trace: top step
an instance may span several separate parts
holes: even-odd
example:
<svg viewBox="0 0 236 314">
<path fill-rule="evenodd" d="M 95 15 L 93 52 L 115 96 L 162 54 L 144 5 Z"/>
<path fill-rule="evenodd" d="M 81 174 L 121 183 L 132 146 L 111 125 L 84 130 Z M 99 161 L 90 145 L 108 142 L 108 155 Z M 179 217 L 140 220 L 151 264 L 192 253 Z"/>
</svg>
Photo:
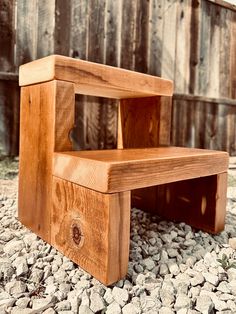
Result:
<svg viewBox="0 0 236 314">
<path fill-rule="evenodd" d="M 19 85 L 24 86 L 54 80 L 60 80 L 74 83 L 75 87 L 75 93 L 101 97 L 105 97 L 118 99 L 135 98 L 154 96 L 172 96 L 173 92 L 173 85 L 172 81 L 153 76 L 124 69 L 72 58 L 58 55 L 52 55 L 20 66 L 19 75 Z"/>
<path fill-rule="evenodd" d="M 86 151 L 75 151 L 60 153 L 54 153 L 54 166 L 53 175 L 69 181 L 103 193 L 109 193 L 118 192 L 184 180 L 213 175 L 228 171 L 228 153 L 224 152 L 199 149 L 176 147 L 160 147 L 158 148 L 149 148 L 114 150 Z"/>
</svg>

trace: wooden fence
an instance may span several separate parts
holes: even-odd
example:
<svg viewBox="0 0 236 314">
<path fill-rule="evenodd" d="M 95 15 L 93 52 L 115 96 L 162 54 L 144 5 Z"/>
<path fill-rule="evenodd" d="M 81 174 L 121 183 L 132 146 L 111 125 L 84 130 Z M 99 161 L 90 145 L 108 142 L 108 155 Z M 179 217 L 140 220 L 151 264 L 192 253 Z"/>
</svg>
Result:
<svg viewBox="0 0 236 314">
<path fill-rule="evenodd" d="M 0 154 L 16 154 L 18 147 L 19 91 L 17 87 L 17 70 L 20 64 L 54 53 L 60 54 L 121 67 L 173 79 L 175 83 L 175 95 L 173 100 L 172 145 L 191 146 L 228 150 L 231 155 L 236 155 L 236 134 L 235 123 L 236 117 L 236 48 L 236 7 L 219 0 L 72 0 L 68 1 L 58 0 L 1 0 L 0 7 Z M 79 96 L 76 100 L 76 126 L 73 134 L 78 140 L 75 148 L 110 148 L 116 145 L 117 106 L 110 100 Z"/>
</svg>

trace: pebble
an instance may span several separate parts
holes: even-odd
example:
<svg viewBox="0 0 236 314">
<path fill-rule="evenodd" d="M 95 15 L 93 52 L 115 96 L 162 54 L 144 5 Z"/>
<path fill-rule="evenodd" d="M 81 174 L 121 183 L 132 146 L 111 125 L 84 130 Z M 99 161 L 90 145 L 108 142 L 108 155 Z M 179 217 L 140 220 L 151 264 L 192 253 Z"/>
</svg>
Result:
<svg viewBox="0 0 236 314">
<path fill-rule="evenodd" d="M 229 244 L 232 249 L 236 250 L 236 237 L 232 238 L 229 239 Z"/>
<path fill-rule="evenodd" d="M 96 312 L 102 311 L 105 307 L 105 304 L 101 296 L 97 293 L 92 293 L 90 297 L 90 308 L 93 312 L 97 313 Z"/>
<path fill-rule="evenodd" d="M 129 296 L 127 291 L 117 287 L 114 287 L 112 291 L 112 295 L 115 301 L 122 307 L 123 307 L 128 300 L 128 298 Z"/>
<path fill-rule="evenodd" d="M 88 306 L 84 305 L 80 305 L 79 308 L 78 313 L 81 314 L 94 314 L 94 313 Z"/>
<path fill-rule="evenodd" d="M 213 274 L 209 272 L 203 272 L 203 276 L 207 282 L 208 282 L 214 285 L 215 286 L 217 286 L 219 282 L 219 280 L 218 276 Z"/>
<path fill-rule="evenodd" d="M 107 307 L 106 314 L 120 314 L 121 312 L 121 308 L 119 304 L 115 302 L 112 303 Z"/>
<path fill-rule="evenodd" d="M 122 309 L 122 314 L 138 314 L 140 313 L 140 309 L 135 306 L 134 304 L 130 303 L 128 304 L 126 304 Z"/>
<path fill-rule="evenodd" d="M 14 240 L 16 239 L 12 240 L 5 245 L 3 251 L 4 249 L 4 251 L 8 256 L 12 256 L 14 254 L 22 251 L 22 250 L 25 246 L 24 242 L 21 240 Z"/>
<path fill-rule="evenodd" d="M 214 304 L 209 296 L 203 295 L 205 296 L 200 296 L 196 297 L 196 304 L 195 309 L 202 313 L 210 314 L 214 307 Z"/>
</svg>

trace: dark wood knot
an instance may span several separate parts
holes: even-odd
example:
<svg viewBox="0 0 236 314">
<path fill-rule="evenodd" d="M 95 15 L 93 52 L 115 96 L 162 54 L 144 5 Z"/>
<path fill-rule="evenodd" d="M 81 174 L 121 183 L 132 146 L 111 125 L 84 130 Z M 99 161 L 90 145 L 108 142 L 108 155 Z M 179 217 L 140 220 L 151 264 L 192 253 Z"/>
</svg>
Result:
<svg viewBox="0 0 236 314">
<path fill-rule="evenodd" d="M 75 243 L 75 244 L 79 245 L 81 244 L 82 236 L 83 238 L 82 232 L 80 227 L 77 223 L 73 223 L 72 226 L 72 238 Z"/>
</svg>

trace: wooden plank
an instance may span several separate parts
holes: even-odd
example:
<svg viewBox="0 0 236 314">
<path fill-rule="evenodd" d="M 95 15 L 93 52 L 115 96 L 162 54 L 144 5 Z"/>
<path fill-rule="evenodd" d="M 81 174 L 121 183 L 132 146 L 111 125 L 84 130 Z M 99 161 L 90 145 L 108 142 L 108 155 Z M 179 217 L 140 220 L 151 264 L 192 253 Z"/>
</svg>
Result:
<svg viewBox="0 0 236 314">
<path fill-rule="evenodd" d="M 210 27 L 210 42 L 209 57 L 208 74 L 209 72 L 208 80 L 209 78 L 208 90 L 207 94 L 212 97 L 216 98 L 220 96 L 219 92 L 220 84 L 220 75 L 219 77 L 220 69 L 220 65 L 219 67 L 220 59 L 220 7 L 212 5 L 210 9 L 211 22 Z"/>
<path fill-rule="evenodd" d="M 227 173 L 219 173 L 221 174 L 190 180 L 173 183 L 174 184 L 163 185 L 162 194 L 158 197 L 159 202 L 155 212 L 162 217 L 166 219 L 170 219 L 178 222 L 182 221 L 196 228 L 212 233 L 217 233 L 223 230 L 224 226 L 226 210 L 226 203 L 227 177 Z"/>
<path fill-rule="evenodd" d="M 55 0 L 47 1 L 45 0 L 47 4 L 43 7 L 46 8 L 50 5 L 50 10 L 54 10 L 54 13 L 53 11 L 55 17 L 47 20 L 50 23 L 49 21 L 55 21 L 55 22 L 54 28 L 51 29 L 54 30 L 54 36 L 49 40 L 54 39 L 54 53 L 69 56 L 71 51 L 71 44 L 70 37 L 72 36 L 73 32 L 71 25 L 71 16 L 72 12 L 71 7 L 71 3 L 72 1 Z"/>
<path fill-rule="evenodd" d="M 18 85 L 18 82 L 12 81 L 0 80 L 0 156 L 14 156 L 18 155 L 19 141 L 19 99 L 20 93 Z"/>
<path fill-rule="evenodd" d="M 200 25 L 201 13 L 200 2 L 197 0 L 192 0 L 191 15 L 191 23 L 190 34 L 191 32 L 190 41 L 190 72 L 189 93 L 192 94 L 196 93 L 198 90 L 198 68 L 199 64 L 200 42 Z"/>
<path fill-rule="evenodd" d="M 135 38 L 134 61 L 134 69 L 139 72 L 147 73 L 148 47 L 148 40 L 149 32 L 148 28 L 149 24 L 149 1 L 137 1 L 136 12 L 135 34 Z"/>
<path fill-rule="evenodd" d="M 134 59 L 134 53 L 135 45 L 134 47 L 135 29 L 135 18 L 137 1 L 135 0 L 131 0 L 129 1 L 122 1 L 122 21 L 121 26 L 122 24 L 121 35 L 121 41 L 120 62 L 120 66 L 123 68 L 127 69 L 134 70 L 135 66 Z"/>
<path fill-rule="evenodd" d="M 38 1 L 38 18 L 39 24 L 38 22 L 37 41 L 37 59 L 51 54 L 54 53 L 54 37 L 57 33 L 55 34 L 54 30 L 55 26 L 55 17 L 58 17 L 58 14 L 55 14 L 56 11 L 55 0 L 42 0 Z M 64 11 L 60 10 L 60 15 L 62 15 Z M 64 25 L 67 25 L 65 19 L 64 21 Z M 64 36 L 64 42 L 66 42 L 67 37 L 66 39 Z M 69 27 L 67 26 L 63 28 L 66 29 Z M 64 48 L 68 45 L 63 45 Z M 56 3 L 61 2 L 57 0 Z"/>
<path fill-rule="evenodd" d="M 163 13 L 165 18 L 164 21 L 163 26 L 162 49 L 162 67 L 161 76 L 169 79 L 174 80 L 175 66 L 175 62 L 176 36 L 176 19 L 177 7 L 178 3 L 174 0 L 169 0 L 171 1 L 165 1 L 164 11 Z"/>
<path fill-rule="evenodd" d="M 148 54 L 149 52 L 148 61 L 148 73 L 152 74 L 153 75 L 161 76 L 162 58 L 162 41 L 163 33 L 162 35 L 164 16 L 164 0 L 151 0 L 150 3 L 150 12 L 149 41 L 149 45 Z"/>
<path fill-rule="evenodd" d="M 228 154 L 224 152 L 172 147 L 161 147 L 157 148 L 133 149 L 70 152 L 58 153 L 54 153 L 54 166 L 53 175 L 68 181 L 105 193 L 112 193 L 130 190 L 172 182 L 216 174 L 227 171 L 228 163 Z"/>
<path fill-rule="evenodd" d="M 52 206 L 51 199 L 52 185 L 53 151 L 67 150 L 71 150 L 71 144 L 69 140 L 69 131 L 73 126 L 73 121 L 74 91 L 73 84 L 65 82 L 59 82 L 53 81 L 49 82 L 22 88 L 21 95 L 20 154 L 19 179 L 19 218 L 21 222 L 45 240 L 50 242 L 50 218 Z"/>
<path fill-rule="evenodd" d="M 173 96 L 174 100 L 180 100 L 192 102 L 196 101 L 197 102 L 207 103 L 211 103 L 216 105 L 221 104 L 232 106 L 235 106 L 236 104 L 236 99 L 226 98 L 214 98 L 206 96 L 196 95 L 186 94 L 174 93 Z"/>
<path fill-rule="evenodd" d="M 118 134 L 118 138 L 119 148 L 149 147 L 164 145 L 168 145 L 170 140 L 170 130 L 171 100 L 167 97 L 148 97 L 150 98 L 134 99 L 125 99 L 120 101 L 119 113 L 120 111 L 119 122 L 120 126 Z"/>
<path fill-rule="evenodd" d="M 149 75 L 95 63 L 82 60 L 76 60 L 72 58 L 54 55 L 37 60 L 21 66 L 19 76 L 20 86 L 26 86 L 26 85 L 57 79 L 75 83 L 75 92 L 89 95 L 114 98 L 126 98 L 152 96 L 158 95 L 171 96 L 173 85 L 171 81 Z"/>
<path fill-rule="evenodd" d="M 208 0 L 206 1 L 212 2 L 212 3 L 227 9 L 234 11 L 236 11 L 236 5 L 225 1 L 223 0 Z"/>
<path fill-rule="evenodd" d="M 0 3 L 0 47 L 1 45 L 0 54 L 0 59 L 1 71 L 10 72 L 16 71 L 15 70 L 14 55 L 15 33 L 15 1 L 9 0 L 2 0 Z"/>
<path fill-rule="evenodd" d="M 175 62 L 175 71 L 174 75 L 175 87 L 175 91 L 185 93 L 189 92 L 189 71 L 190 49 L 190 34 L 191 0 L 186 0 L 183 2 L 178 3 L 177 11 L 176 26 L 178 30 L 176 34 L 176 39 Z"/>
<path fill-rule="evenodd" d="M 231 98 L 236 99 L 236 57 L 235 53 L 236 49 L 236 14 L 235 12 L 232 16 L 231 29 L 231 35 L 230 54 L 230 72 L 231 90 L 231 94 L 230 92 Z"/>
<path fill-rule="evenodd" d="M 220 15 L 220 50 L 219 71 L 219 95 L 221 98 L 226 97 L 224 98 L 229 98 L 231 97 L 230 92 L 230 88 L 231 82 L 229 78 L 230 68 L 230 53 L 229 44 L 231 41 L 231 25 L 232 13 L 231 11 L 227 9 L 221 8 Z"/>
<path fill-rule="evenodd" d="M 200 40 L 200 51 L 199 58 L 200 56 L 200 61 L 198 69 L 199 71 L 198 78 L 198 82 L 197 86 L 198 86 L 197 94 L 201 95 L 205 95 L 210 96 L 208 95 L 209 83 L 209 78 L 210 50 L 210 38 L 209 31 L 211 28 L 211 11 L 210 13 L 211 4 L 204 0 L 201 5 L 201 19 Z"/>
<path fill-rule="evenodd" d="M 119 280 L 126 275 L 128 266 L 130 231 L 130 192 L 126 192 L 114 194 L 104 194 L 93 191 L 63 180 L 53 177 L 53 201 L 52 224 L 52 234 L 51 243 L 60 251 L 98 279 L 105 285 L 111 284 Z"/>
<path fill-rule="evenodd" d="M 17 2 L 17 29 L 21 31 L 17 31 L 16 44 L 16 65 L 18 66 L 25 63 L 37 58 L 37 43 L 38 21 L 38 0 L 34 0 L 29 2 L 28 0 L 22 0 Z"/>
</svg>

